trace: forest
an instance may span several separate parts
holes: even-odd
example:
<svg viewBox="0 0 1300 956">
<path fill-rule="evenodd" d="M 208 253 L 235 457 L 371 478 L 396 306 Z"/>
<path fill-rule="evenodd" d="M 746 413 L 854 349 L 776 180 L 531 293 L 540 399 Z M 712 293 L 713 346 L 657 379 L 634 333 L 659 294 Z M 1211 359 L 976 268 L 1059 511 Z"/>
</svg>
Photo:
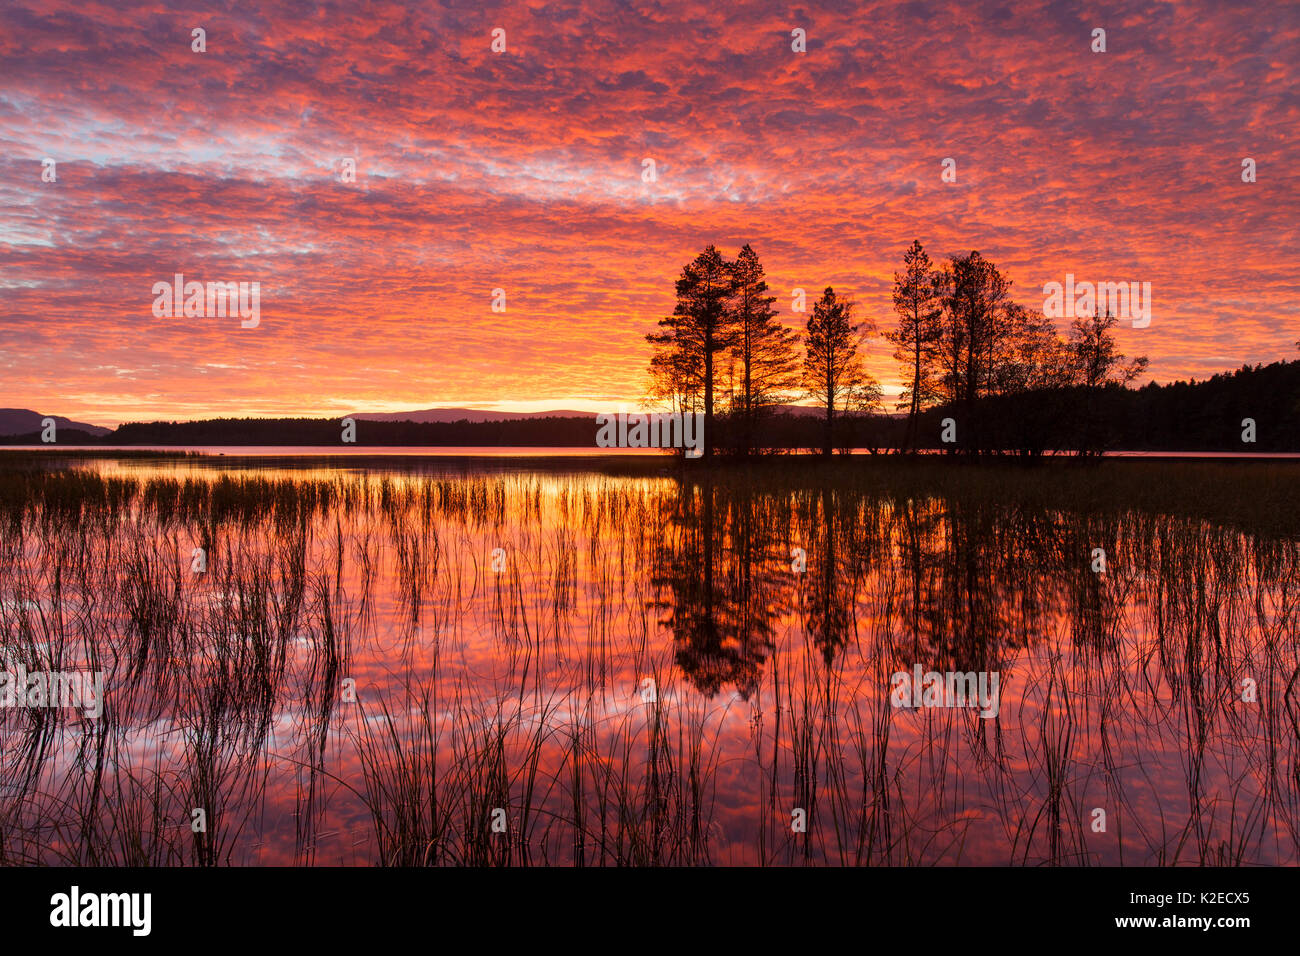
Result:
<svg viewBox="0 0 1300 956">
<path fill-rule="evenodd" d="M 894 277 L 892 322 L 861 315 L 851 298 L 827 287 L 812 308 L 802 334 L 780 321 L 757 254 L 748 243 L 732 261 L 711 245 L 685 266 L 676 284 L 676 307 L 646 339 L 651 346 L 649 399 L 673 408 L 704 415 L 705 459 L 714 454 L 750 455 L 773 449 L 804 448 L 825 455 L 852 448 L 907 453 L 936 448 L 964 455 L 1070 453 L 1093 456 L 1109 450 L 1300 451 L 1300 373 L 1295 362 L 1248 368 L 1204 382 L 1132 387 L 1150 365 L 1146 355 L 1130 358 L 1119 350 L 1114 332 L 1120 320 L 1111 310 L 1077 314 L 1063 333 L 1050 317 L 1011 298 L 1012 280 L 976 250 L 936 265 L 919 241 L 913 241 Z M 885 408 L 880 384 L 867 370 L 867 348 L 872 338 L 888 343 L 904 389 L 892 408 Z M 788 414 L 791 402 L 811 403 L 818 421 Z"/>
</svg>

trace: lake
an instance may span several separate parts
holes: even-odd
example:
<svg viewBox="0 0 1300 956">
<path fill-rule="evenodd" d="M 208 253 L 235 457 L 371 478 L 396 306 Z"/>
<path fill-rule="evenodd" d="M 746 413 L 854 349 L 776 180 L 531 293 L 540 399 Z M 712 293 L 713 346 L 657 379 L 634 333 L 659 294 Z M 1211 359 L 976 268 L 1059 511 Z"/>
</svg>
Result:
<svg viewBox="0 0 1300 956">
<path fill-rule="evenodd" d="M 29 459 L 0 459 L 0 640 L 8 672 L 102 674 L 102 712 L 38 705 L 0 707 L 0 862 L 85 864 L 1086 865 L 1300 863 L 1300 515 L 1300 471 L 1293 463 L 1141 461 L 1040 464 L 797 460 L 707 471 L 660 460 L 430 463 L 216 462 L 204 458 L 50 460 L 35 468 Z"/>
</svg>

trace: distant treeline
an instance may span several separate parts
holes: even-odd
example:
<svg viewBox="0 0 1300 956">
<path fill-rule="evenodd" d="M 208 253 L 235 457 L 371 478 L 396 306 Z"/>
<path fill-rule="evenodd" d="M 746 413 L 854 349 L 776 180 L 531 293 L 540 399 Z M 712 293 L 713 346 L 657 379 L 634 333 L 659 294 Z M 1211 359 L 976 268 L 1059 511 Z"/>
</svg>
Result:
<svg viewBox="0 0 1300 956">
<path fill-rule="evenodd" d="M 466 421 L 424 423 L 355 419 L 355 445 L 406 446 L 517 446 L 595 446 L 594 417 L 553 417 L 482 422 Z M 342 419 L 218 419 L 205 422 L 125 424 L 102 440 L 107 444 L 220 445 L 343 445 Z"/>
<path fill-rule="evenodd" d="M 868 448 L 883 452 L 910 448 L 970 450 L 970 436 L 978 436 L 981 450 L 1026 454 L 1088 450 L 1300 452 L 1300 360 L 1248 367 L 1201 381 L 1129 388 L 1114 382 L 1101 387 L 1076 386 L 987 397 L 964 409 L 946 404 L 921 411 L 913 425 L 907 416 L 847 412 L 833 420 L 835 448 Z M 64 429 L 58 433 L 58 445 L 232 446 L 342 446 L 342 419 L 292 419 L 230 419 L 126 424 L 102 438 Z M 477 422 L 425 423 L 355 420 L 357 446 L 489 446 L 594 447 L 597 430 L 594 415 Z M 756 435 L 745 420 L 722 413 L 714 419 L 713 445 L 720 455 L 736 451 L 752 440 L 755 450 L 823 449 L 825 421 L 816 414 L 775 413 L 762 419 Z M 0 444 L 41 444 L 40 433 L 2 438 Z M 947 444 L 941 440 L 946 418 L 954 419 L 955 442 Z M 1243 441 L 1244 420 L 1253 422 L 1253 442 Z"/>
<path fill-rule="evenodd" d="M 1102 387 L 1073 386 L 982 399 L 966 414 L 949 405 L 928 409 L 918 414 L 914 448 L 970 450 L 969 435 L 979 435 L 982 450 L 1027 455 L 1057 452 L 1154 451 L 1300 453 L 1300 360 L 1239 369 L 1199 382 L 1152 383 L 1136 389 L 1113 383 Z M 903 448 L 910 435 L 906 417 L 849 416 L 835 422 L 837 448 L 858 447 L 886 452 Z M 767 425 L 773 447 L 819 448 L 821 422 L 777 415 Z M 941 440 L 946 418 L 955 420 L 955 443 L 947 444 Z M 727 443 L 724 424 L 718 441 L 724 450 Z"/>
</svg>

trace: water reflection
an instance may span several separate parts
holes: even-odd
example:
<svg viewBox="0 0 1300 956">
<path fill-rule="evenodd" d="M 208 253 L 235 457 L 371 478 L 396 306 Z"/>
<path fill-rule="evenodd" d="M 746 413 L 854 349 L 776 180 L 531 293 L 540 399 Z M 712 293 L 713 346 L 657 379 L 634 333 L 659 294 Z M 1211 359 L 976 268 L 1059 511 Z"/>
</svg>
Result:
<svg viewBox="0 0 1300 956">
<path fill-rule="evenodd" d="M 0 634 L 8 670 L 103 670 L 108 704 L 96 722 L 48 707 L 1 710 L 0 857 L 6 863 L 683 864 L 720 863 L 1297 863 L 1297 540 L 1266 509 L 1295 479 L 1269 471 L 1225 477 L 1212 466 L 1140 464 L 1144 472 L 1056 472 L 841 469 L 821 478 L 790 472 L 623 476 L 593 473 L 364 474 L 325 468 L 292 472 L 127 467 L 106 460 L 93 469 L 0 474 Z M 1002 701 L 992 720 L 967 707 L 891 707 L 890 676 L 917 667 L 938 672 L 999 674 Z M 1224 517 L 1212 492 L 1230 479 L 1256 510 Z M 1175 507 L 1137 506 L 1137 485 L 1156 478 Z"/>
</svg>

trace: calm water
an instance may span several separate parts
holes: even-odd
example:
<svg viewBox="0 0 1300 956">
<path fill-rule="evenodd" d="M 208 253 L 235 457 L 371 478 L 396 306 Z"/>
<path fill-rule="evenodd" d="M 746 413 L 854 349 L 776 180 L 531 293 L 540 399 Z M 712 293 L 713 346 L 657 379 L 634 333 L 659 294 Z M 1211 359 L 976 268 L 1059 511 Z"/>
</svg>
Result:
<svg viewBox="0 0 1300 956">
<path fill-rule="evenodd" d="M 307 457 L 411 457 L 416 458 L 439 457 L 506 457 L 510 458 L 635 456 L 640 455 L 672 456 L 672 450 L 647 448 L 595 448 L 591 446 L 372 446 L 340 443 L 336 446 L 307 445 L 291 446 L 243 445 L 112 446 L 104 445 L 32 445 L 0 446 L 0 449 L 49 453 L 89 452 L 102 453 L 122 452 L 133 453 L 149 452 L 202 454 L 214 457 L 300 458 Z"/>
<path fill-rule="evenodd" d="M 1292 533 L 1219 517 L 1202 485 L 1180 490 L 1190 464 L 1132 464 L 1179 507 L 1147 507 L 1105 487 L 1084 501 L 1091 478 L 996 472 L 949 478 L 621 475 L 592 472 L 364 473 L 326 467 L 218 469 L 202 462 L 101 461 L 76 471 L 12 476 L 0 515 L 0 636 L 10 668 L 104 671 L 107 705 L 97 721 L 39 707 L 0 709 L 0 857 L 4 862 L 309 864 L 446 863 L 1296 864 L 1300 860 L 1297 707 L 1300 544 Z M 995 718 L 961 706 L 894 707 L 891 675 L 924 671 L 998 674 Z M 1274 473 L 1253 497 L 1296 490 Z M 208 832 L 193 833 L 193 809 L 203 808 Z"/>
<path fill-rule="evenodd" d="M 184 445 L 180 446 L 38 445 L 0 446 L 14 451 L 57 452 L 153 452 L 202 454 L 217 457 L 298 458 L 302 457 L 339 456 L 357 457 L 548 458 L 556 457 L 579 458 L 651 455 L 672 457 L 675 453 L 666 449 L 642 448 L 596 448 L 584 446 L 374 446 L 342 444 L 335 446 L 236 446 Z M 1106 454 L 1118 458 L 1256 460 L 1300 460 L 1300 453 L 1136 451 L 1115 450 Z M 859 448 L 850 450 L 853 455 L 875 455 L 874 449 Z M 922 450 L 919 454 L 943 454 L 935 450 Z M 1073 454 L 1046 452 L 1047 457 Z"/>
</svg>

